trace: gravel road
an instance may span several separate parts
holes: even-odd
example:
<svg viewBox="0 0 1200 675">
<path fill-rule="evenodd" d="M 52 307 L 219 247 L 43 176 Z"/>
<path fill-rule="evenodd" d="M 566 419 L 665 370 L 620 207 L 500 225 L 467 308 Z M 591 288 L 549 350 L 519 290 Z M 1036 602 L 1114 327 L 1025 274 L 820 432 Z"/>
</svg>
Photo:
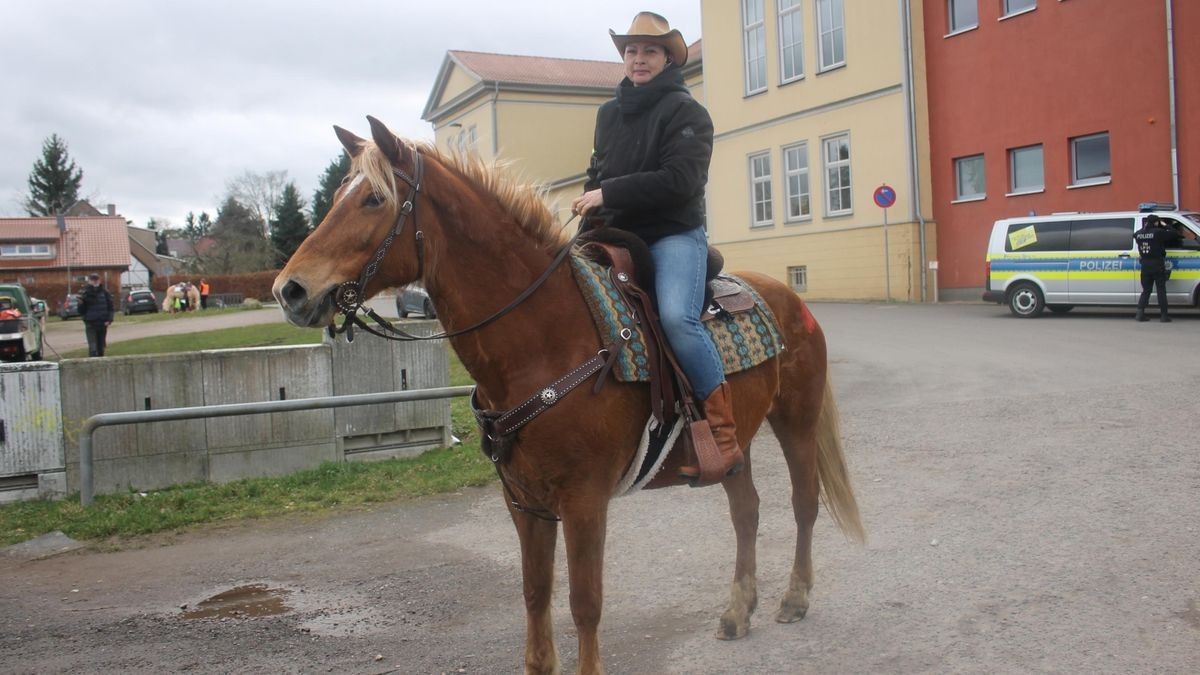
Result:
<svg viewBox="0 0 1200 675">
<path fill-rule="evenodd" d="M 610 515 L 602 644 L 609 673 L 994 672 L 1191 673 L 1200 671 L 1200 474 L 1195 410 L 1200 316 L 1180 312 L 1174 324 L 1136 324 L 1127 312 L 1090 312 L 1018 321 L 994 305 L 815 304 L 812 310 L 827 332 L 851 469 L 870 539 L 865 547 L 848 543 L 824 515 L 818 520 L 814 550 L 816 581 L 809 617 L 794 625 L 770 620 L 786 584 L 794 533 L 784 465 L 773 436 L 763 431 L 754 442 L 754 472 L 763 501 L 758 557 L 760 606 L 748 638 L 731 643 L 712 639 L 732 571 L 732 533 L 721 489 L 658 491 L 615 501 Z M 273 519 L 206 528 L 30 560 L 11 550 L 0 556 L 0 672 L 509 673 L 521 668 L 524 624 L 516 538 L 495 487 L 332 515 Z M 221 618 L 184 618 L 213 595 L 254 584 L 276 594 L 279 615 L 268 604 Z M 575 652 L 560 545 L 555 625 L 564 667 L 573 669 Z"/>
</svg>

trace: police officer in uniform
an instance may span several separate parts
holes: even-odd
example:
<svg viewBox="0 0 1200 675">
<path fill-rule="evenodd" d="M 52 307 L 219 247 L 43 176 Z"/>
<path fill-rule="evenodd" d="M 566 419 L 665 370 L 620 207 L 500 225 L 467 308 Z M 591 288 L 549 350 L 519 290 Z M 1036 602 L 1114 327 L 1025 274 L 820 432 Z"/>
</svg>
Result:
<svg viewBox="0 0 1200 675">
<path fill-rule="evenodd" d="M 1165 285 L 1169 275 L 1166 265 L 1166 248 L 1180 245 L 1182 239 L 1179 233 L 1167 227 L 1161 219 L 1154 215 L 1150 215 L 1145 218 L 1143 227 L 1135 233 L 1133 237 L 1140 255 L 1141 267 L 1140 277 L 1142 290 L 1138 303 L 1135 317 L 1138 322 L 1148 321 L 1145 313 L 1152 287 L 1156 288 L 1161 322 L 1170 322 Z"/>
</svg>

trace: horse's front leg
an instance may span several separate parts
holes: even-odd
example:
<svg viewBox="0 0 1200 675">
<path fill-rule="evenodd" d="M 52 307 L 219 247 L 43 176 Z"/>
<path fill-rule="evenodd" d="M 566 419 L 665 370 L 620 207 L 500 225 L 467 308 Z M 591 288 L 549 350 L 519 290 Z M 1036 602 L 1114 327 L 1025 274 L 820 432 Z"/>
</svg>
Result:
<svg viewBox="0 0 1200 675">
<path fill-rule="evenodd" d="M 578 636 L 578 674 L 603 673 L 598 635 L 598 628 L 602 611 L 602 583 L 604 546 L 606 537 L 607 497 L 576 500 L 565 506 L 561 514 L 567 554 L 570 586 L 570 605 Z"/>
<path fill-rule="evenodd" d="M 550 605 L 553 587 L 554 561 L 557 533 L 557 523 L 515 510 L 510 504 L 509 509 L 520 540 L 523 580 L 523 593 L 526 607 L 527 623 L 527 635 L 525 655 L 525 673 L 561 673 L 560 663 L 553 636 L 551 610 Z"/>
<path fill-rule="evenodd" d="M 743 637 L 749 632 L 750 618 L 757 605 L 756 572 L 756 540 L 759 523 L 759 497 L 752 479 L 751 455 L 746 451 L 744 467 L 739 474 L 728 478 L 723 482 L 730 508 L 730 514 L 736 537 L 736 559 L 729 605 L 720 620 L 720 627 L 716 635 L 718 639 L 731 640 Z"/>
</svg>

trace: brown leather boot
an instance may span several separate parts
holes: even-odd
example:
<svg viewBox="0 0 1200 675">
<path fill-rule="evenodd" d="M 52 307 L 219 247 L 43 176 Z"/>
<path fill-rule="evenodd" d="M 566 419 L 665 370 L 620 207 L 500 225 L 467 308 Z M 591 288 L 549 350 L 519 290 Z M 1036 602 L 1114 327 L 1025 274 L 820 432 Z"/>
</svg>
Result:
<svg viewBox="0 0 1200 675">
<path fill-rule="evenodd" d="M 744 455 L 737 441 L 730 389 L 728 382 L 722 382 L 701 404 L 702 410 L 718 449 L 722 465 L 719 471 L 712 467 L 703 467 L 698 464 L 682 467 L 679 472 L 680 476 L 690 480 L 693 486 L 708 485 L 719 481 L 726 476 L 734 475 L 742 469 L 744 462 Z M 707 474 L 701 469 L 709 469 Z"/>
</svg>

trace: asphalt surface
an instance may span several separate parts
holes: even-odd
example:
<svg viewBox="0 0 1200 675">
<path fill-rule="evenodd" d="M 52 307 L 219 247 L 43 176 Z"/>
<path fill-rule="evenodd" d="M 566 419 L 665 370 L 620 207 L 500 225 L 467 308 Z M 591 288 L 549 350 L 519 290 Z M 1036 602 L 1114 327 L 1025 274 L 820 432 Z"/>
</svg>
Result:
<svg viewBox="0 0 1200 675">
<path fill-rule="evenodd" d="M 1081 312 L 1021 321 L 995 305 L 814 304 L 812 310 L 827 332 L 850 467 L 870 539 L 864 547 L 847 542 L 823 514 L 817 523 L 814 548 L 816 580 L 809 617 L 797 624 L 775 624 L 770 618 L 786 586 L 794 535 L 786 473 L 774 437 L 762 432 L 754 443 L 754 474 L 763 501 L 759 541 L 759 606 L 748 637 L 731 643 L 713 639 L 732 571 L 733 541 L 722 490 L 674 489 L 616 500 L 610 514 L 601 645 L 609 673 L 885 673 L 966 672 L 1194 673 L 1200 671 L 1200 468 L 1196 414 L 1200 315 L 1180 312 L 1174 324 L 1134 323 L 1129 312 Z M 517 543 L 496 487 L 318 518 L 280 518 L 139 539 L 112 550 L 84 549 L 41 559 L 9 553 L 0 559 L 0 672 L 505 673 L 521 669 L 524 627 Z M 257 584 L 282 599 L 280 614 L 256 617 L 253 607 L 219 618 L 184 618 L 208 597 Z M 575 649 L 560 546 L 554 625 L 565 671 L 573 670 Z"/>
</svg>

